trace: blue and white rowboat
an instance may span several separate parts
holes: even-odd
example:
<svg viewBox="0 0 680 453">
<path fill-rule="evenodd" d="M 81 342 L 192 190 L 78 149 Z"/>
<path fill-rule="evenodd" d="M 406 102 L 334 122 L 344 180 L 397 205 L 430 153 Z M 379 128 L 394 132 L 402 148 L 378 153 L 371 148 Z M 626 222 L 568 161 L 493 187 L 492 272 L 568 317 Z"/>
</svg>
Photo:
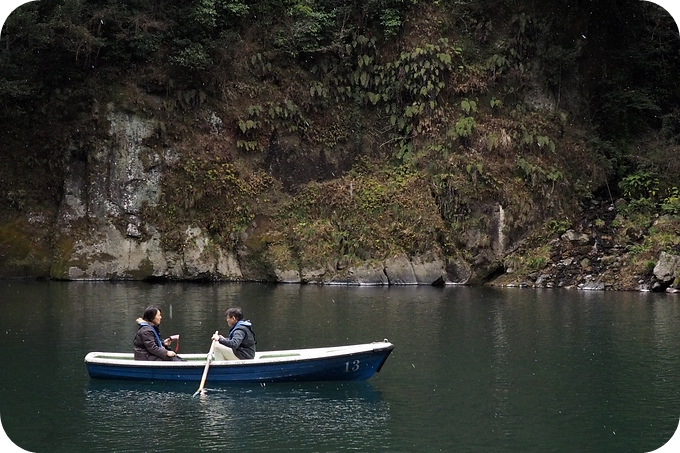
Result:
<svg viewBox="0 0 680 453">
<path fill-rule="evenodd" d="M 386 340 L 382 342 L 334 347 L 257 352 L 254 359 L 248 360 L 211 361 L 206 383 L 249 382 L 262 383 L 304 381 L 352 381 L 368 379 L 380 370 L 394 348 L 393 344 Z M 134 361 L 132 353 L 90 352 L 84 358 L 90 378 L 106 379 L 178 381 L 197 382 L 201 380 L 207 358 L 207 354 L 179 354 L 186 361 Z"/>
</svg>

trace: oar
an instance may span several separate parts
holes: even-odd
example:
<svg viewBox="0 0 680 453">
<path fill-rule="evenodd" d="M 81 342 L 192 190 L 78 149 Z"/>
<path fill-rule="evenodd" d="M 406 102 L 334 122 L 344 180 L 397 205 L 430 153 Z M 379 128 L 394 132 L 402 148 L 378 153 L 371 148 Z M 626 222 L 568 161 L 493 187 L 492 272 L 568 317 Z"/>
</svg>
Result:
<svg viewBox="0 0 680 453">
<path fill-rule="evenodd" d="M 199 393 L 204 392 L 204 387 L 208 372 L 210 364 L 216 341 L 217 340 L 213 340 L 210 349 L 208 353 L 205 367 L 203 373 L 199 388 L 193 395 L 195 397 Z M 215 335 L 219 334 L 216 330 Z"/>
</svg>

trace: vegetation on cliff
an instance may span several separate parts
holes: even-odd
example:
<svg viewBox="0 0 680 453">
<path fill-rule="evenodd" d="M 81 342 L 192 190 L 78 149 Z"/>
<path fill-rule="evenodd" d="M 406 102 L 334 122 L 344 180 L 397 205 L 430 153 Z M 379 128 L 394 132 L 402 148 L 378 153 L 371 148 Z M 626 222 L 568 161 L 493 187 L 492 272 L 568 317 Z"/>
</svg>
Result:
<svg viewBox="0 0 680 453">
<path fill-rule="evenodd" d="M 545 244 L 572 227 L 580 230 L 591 200 L 622 201 L 614 229 L 627 238 L 623 244 L 632 252 L 630 276 L 649 272 L 649 261 L 661 251 L 677 251 L 679 241 L 671 239 L 680 212 L 679 165 L 675 158 L 680 134 L 680 40 L 671 18 L 655 5 L 635 0 L 572 1 L 498 0 L 491 1 L 331 0 L 250 1 L 246 0 L 144 1 L 44 0 L 24 5 L 9 17 L 0 37 L 0 124 L 3 128 L 0 179 L 0 232 L 36 211 L 54 217 L 63 195 L 63 176 L 74 159 L 85 163 L 109 128 L 98 106 L 108 105 L 156 120 L 159 127 L 146 146 L 174 150 L 182 157 L 166 164 L 160 205 L 145 210 L 146 220 L 160 228 L 166 248 L 180 249 L 187 225 L 200 226 L 222 247 L 254 251 L 265 270 L 335 268 L 397 255 L 416 256 L 433 252 L 471 267 L 470 281 L 488 281 L 509 268 L 527 275 L 554 261 Z M 44 244 L 18 257 L 15 245 L 31 242 L 31 221 L 15 232 L 0 238 L 0 259 L 17 267 L 31 252 L 46 260 Z M 651 228 L 658 213 L 670 216 L 661 232 Z M 620 232 L 641 227 L 640 236 Z"/>
</svg>

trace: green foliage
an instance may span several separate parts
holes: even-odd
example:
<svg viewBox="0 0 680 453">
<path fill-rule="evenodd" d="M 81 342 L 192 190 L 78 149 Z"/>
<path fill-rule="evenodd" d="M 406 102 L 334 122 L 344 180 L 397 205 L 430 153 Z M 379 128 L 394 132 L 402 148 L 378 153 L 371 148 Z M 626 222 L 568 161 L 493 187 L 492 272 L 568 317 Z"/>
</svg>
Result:
<svg viewBox="0 0 680 453">
<path fill-rule="evenodd" d="M 659 180 L 657 175 L 651 171 L 647 170 L 639 170 L 625 177 L 620 181 L 619 186 L 624 196 L 630 200 L 648 199 L 652 199 L 657 196 L 659 189 Z"/>
<path fill-rule="evenodd" d="M 290 55 L 295 57 L 301 54 L 319 51 L 328 44 L 332 33 L 332 29 L 336 23 L 335 10 L 325 10 L 322 4 L 316 4 L 312 1 L 302 0 L 292 0 L 289 4 L 286 14 L 291 20 L 286 27 L 280 30 L 276 36 L 274 44 Z"/>
<path fill-rule="evenodd" d="M 621 213 L 626 215 L 630 215 L 639 214 L 645 216 L 650 216 L 654 214 L 657 210 L 657 203 L 653 200 L 649 198 L 641 197 L 643 198 L 637 198 L 632 200 L 626 205 L 620 209 Z"/>
<path fill-rule="evenodd" d="M 644 265 L 644 274 L 650 276 L 654 274 L 654 270 L 656 266 L 656 261 L 652 260 L 647 260 Z"/>
<path fill-rule="evenodd" d="M 477 105 L 475 101 L 471 101 L 467 99 L 464 99 L 461 103 L 461 108 L 465 114 L 469 115 L 477 112 Z"/>
<path fill-rule="evenodd" d="M 466 138 L 471 136 L 476 126 L 476 122 L 474 118 L 466 116 L 461 116 L 455 124 L 454 128 L 454 132 L 453 136 L 457 138 L 460 137 Z"/>
<path fill-rule="evenodd" d="M 181 68 L 193 71 L 201 71 L 206 69 L 213 63 L 208 53 L 202 44 L 183 39 L 175 41 L 175 46 L 176 50 L 174 55 L 170 57 L 170 62 L 175 65 Z"/>
<path fill-rule="evenodd" d="M 222 0 L 196 0 L 189 3 L 181 13 L 184 17 L 182 23 L 183 25 L 179 31 L 184 38 L 203 43 L 207 45 L 207 40 L 212 40 L 219 39 L 221 33 L 226 29 L 234 27 L 239 20 L 243 20 L 250 12 L 250 7 L 246 4 L 240 1 Z"/>
<path fill-rule="evenodd" d="M 550 138 L 550 137 L 540 135 L 535 137 L 536 143 L 540 148 L 546 149 L 553 153 L 554 153 L 556 148 L 555 144 Z"/>
<path fill-rule="evenodd" d="M 317 78 L 311 85 L 309 94 L 320 103 L 335 102 L 352 102 L 361 107 L 370 106 L 385 113 L 393 130 L 393 142 L 396 146 L 395 157 L 401 161 L 408 161 L 414 156 L 410 142 L 413 136 L 424 133 L 426 126 L 420 119 L 439 110 L 439 95 L 446 85 L 447 76 L 453 71 L 455 58 L 461 54 L 462 49 L 451 46 L 446 39 L 440 39 L 436 44 L 426 43 L 401 53 L 392 61 L 380 63 L 376 39 L 357 34 L 343 49 L 344 53 L 335 55 L 333 59 L 324 59 L 312 66 L 311 71 Z M 473 109 L 474 101 L 467 101 L 466 108 Z"/>
<path fill-rule="evenodd" d="M 397 35 L 397 34 L 401 28 L 403 21 L 401 16 L 401 12 L 397 9 L 393 8 L 386 8 L 381 15 L 381 24 L 384 30 L 384 36 L 389 39 Z"/>
<path fill-rule="evenodd" d="M 237 147 L 245 151 L 261 151 L 265 150 L 264 141 L 269 139 L 272 133 L 279 130 L 283 130 L 292 133 L 298 133 L 302 134 L 309 127 L 309 122 L 295 103 L 289 100 L 282 102 L 268 102 L 263 105 L 251 105 L 247 110 L 247 116 L 243 118 L 238 118 L 237 123 L 240 134 L 240 138 L 237 142 Z"/>
<path fill-rule="evenodd" d="M 218 14 L 214 0 L 198 0 L 194 2 L 194 7 L 189 15 L 189 19 L 194 22 L 199 29 L 214 29 L 217 24 L 217 20 Z"/>
<path fill-rule="evenodd" d="M 461 109 L 464 113 L 456 122 L 454 125 L 453 130 L 450 129 L 447 134 L 450 137 L 454 139 L 467 139 L 471 137 L 476 127 L 476 120 L 470 115 L 477 112 L 477 102 L 466 99 L 461 100 Z"/>
<path fill-rule="evenodd" d="M 506 269 L 511 269 L 514 273 L 525 274 L 544 269 L 549 261 L 549 250 L 545 247 L 540 247 L 540 248 L 529 250 L 525 254 L 515 253 L 511 253 L 505 258 L 503 263 Z"/>
<path fill-rule="evenodd" d="M 516 161 L 516 165 L 525 181 L 527 181 L 532 188 L 540 188 L 540 195 L 549 195 L 553 193 L 556 184 L 564 179 L 564 176 L 560 170 L 554 165 L 546 170 L 540 164 L 532 162 L 520 156 Z"/>
<path fill-rule="evenodd" d="M 487 67 L 495 74 L 502 74 L 514 70 L 521 74 L 527 73 L 531 71 L 535 65 L 539 64 L 540 59 L 535 58 L 538 52 L 538 44 L 539 40 L 535 38 L 544 32 L 543 24 L 537 17 L 522 12 L 511 15 L 510 24 L 512 32 L 498 53 L 491 55 L 487 61 Z"/>
<path fill-rule="evenodd" d="M 637 244 L 633 244 L 628 247 L 628 250 L 630 254 L 634 256 L 646 253 L 650 250 L 650 246 L 651 245 L 646 242 L 645 243 Z"/>
<path fill-rule="evenodd" d="M 664 198 L 661 204 L 661 208 L 664 213 L 675 216 L 680 216 L 680 190 L 676 187 L 672 187 L 668 196 Z"/>
<path fill-rule="evenodd" d="M 243 120 L 239 119 L 238 124 L 239 124 L 239 128 L 243 134 L 247 134 L 250 130 L 254 129 L 258 129 L 260 125 L 258 121 L 250 120 L 251 119 L 246 120 Z"/>
<path fill-rule="evenodd" d="M 402 52 L 397 60 L 384 66 L 382 76 L 379 80 L 383 81 L 382 97 L 386 113 L 390 114 L 390 123 L 397 126 L 397 132 L 404 137 L 409 137 L 414 133 L 423 132 L 419 120 L 425 111 L 434 111 L 438 106 L 437 98 L 440 92 L 445 86 L 446 75 L 453 71 L 453 57 L 458 54 L 461 50 L 449 46 L 447 40 L 441 40 L 438 45 L 427 44 L 423 47 L 418 47 L 409 52 Z"/>
<path fill-rule="evenodd" d="M 264 36 L 270 36 L 272 46 L 285 54 L 294 58 L 306 59 L 311 55 L 325 53 L 332 49 L 340 49 L 346 45 L 348 36 L 359 34 L 382 36 L 386 39 L 393 39 L 402 28 L 405 15 L 416 2 L 415 0 L 375 0 L 340 2 L 333 0 L 292 0 L 287 2 L 269 1 L 261 2 L 251 7 L 251 13 L 258 17 L 258 23 L 263 26 Z"/>
<path fill-rule="evenodd" d="M 547 262 L 547 258 L 543 256 L 529 256 L 526 261 L 527 267 L 532 271 L 540 270 L 545 268 Z"/>
<path fill-rule="evenodd" d="M 552 235 L 561 235 L 567 231 L 571 226 L 571 222 L 567 219 L 560 219 L 562 220 L 555 219 L 551 219 L 547 224 L 547 231 Z"/>
<path fill-rule="evenodd" d="M 493 108 L 502 107 L 503 103 L 503 101 L 494 97 L 491 98 L 490 103 L 491 108 Z"/>
</svg>

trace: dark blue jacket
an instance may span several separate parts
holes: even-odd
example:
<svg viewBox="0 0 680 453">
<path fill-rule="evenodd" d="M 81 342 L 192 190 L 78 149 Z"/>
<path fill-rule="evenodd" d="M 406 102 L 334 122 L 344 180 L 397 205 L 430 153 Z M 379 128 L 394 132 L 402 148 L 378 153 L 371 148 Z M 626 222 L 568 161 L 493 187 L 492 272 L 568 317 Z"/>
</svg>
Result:
<svg viewBox="0 0 680 453">
<path fill-rule="evenodd" d="M 252 329 L 252 325 L 250 321 L 238 321 L 236 325 L 230 331 L 228 338 L 220 336 L 219 343 L 232 349 L 236 357 L 240 359 L 253 359 L 256 351 L 256 342 L 255 335 Z"/>
</svg>

